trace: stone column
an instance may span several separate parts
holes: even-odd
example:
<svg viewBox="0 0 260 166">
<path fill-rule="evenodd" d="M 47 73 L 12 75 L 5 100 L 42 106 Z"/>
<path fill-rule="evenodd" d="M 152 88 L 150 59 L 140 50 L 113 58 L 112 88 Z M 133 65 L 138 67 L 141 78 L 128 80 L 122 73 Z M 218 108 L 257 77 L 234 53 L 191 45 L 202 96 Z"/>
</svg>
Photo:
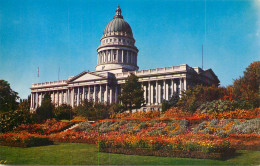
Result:
<svg viewBox="0 0 260 166">
<path fill-rule="evenodd" d="M 119 87 L 115 86 L 115 103 L 119 102 L 116 100 L 118 100 L 117 96 L 118 98 L 118 88 Z"/>
<path fill-rule="evenodd" d="M 122 50 L 122 55 L 121 62 L 124 63 L 124 50 Z"/>
<path fill-rule="evenodd" d="M 57 91 L 57 102 L 58 106 L 61 104 L 59 103 L 60 101 L 60 93 L 61 92 Z"/>
<path fill-rule="evenodd" d="M 99 85 L 99 90 L 98 97 L 98 101 L 101 102 L 101 97 L 102 91 L 102 87 L 103 86 Z"/>
<path fill-rule="evenodd" d="M 36 109 L 38 106 L 39 100 L 39 96 L 37 91 L 36 93 Z"/>
<path fill-rule="evenodd" d="M 42 98 L 42 92 L 39 92 L 39 106 L 41 106 Z"/>
<path fill-rule="evenodd" d="M 169 100 L 169 85 L 170 84 L 166 83 L 166 100 Z"/>
<path fill-rule="evenodd" d="M 181 93 L 180 91 L 181 94 L 183 90 L 183 78 L 181 78 L 180 81 L 180 89 Z"/>
<path fill-rule="evenodd" d="M 129 61 L 129 51 L 127 49 L 127 56 L 126 61 L 128 62 L 126 62 L 128 65 Z"/>
<path fill-rule="evenodd" d="M 159 98 L 158 91 L 159 93 L 158 83 L 158 79 L 156 82 L 156 105 L 160 104 L 159 103 Z"/>
<path fill-rule="evenodd" d="M 62 106 L 64 97 L 64 92 L 65 91 L 61 90 L 61 96 L 60 103 Z"/>
<path fill-rule="evenodd" d="M 171 94 L 173 97 L 174 91 L 174 82 L 172 78 L 171 83 Z"/>
<path fill-rule="evenodd" d="M 83 85 L 82 89 L 83 88 L 82 101 L 86 100 L 85 99 L 85 87 Z"/>
<path fill-rule="evenodd" d="M 74 106 L 74 87 L 72 88 L 71 99 L 71 104 L 73 108 Z"/>
<path fill-rule="evenodd" d="M 34 108 L 34 93 L 32 91 L 31 98 L 31 108 Z"/>
<path fill-rule="evenodd" d="M 69 87 L 66 91 L 66 104 L 70 105 L 69 98 Z"/>
<path fill-rule="evenodd" d="M 158 103 L 162 103 L 161 98 L 161 91 L 162 87 L 161 84 L 159 84 L 158 89 L 158 99 L 159 97 Z"/>
<path fill-rule="evenodd" d="M 163 96 L 164 94 L 163 99 L 166 100 L 166 80 L 163 80 L 163 91 L 164 89 L 163 93 L 164 91 Z"/>
<path fill-rule="evenodd" d="M 52 103 L 55 104 L 55 95 L 54 97 L 55 93 L 53 90 L 52 92 L 49 93 L 53 93 L 49 95 L 53 96 L 51 98 Z"/>
<path fill-rule="evenodd" d="M 107 103 L 108 101 L 108 94 L 107 96 L 108 92 L 107 94 L 108 90 L 108 85 L 106 83 L 105 87 L 104 98 L 104 103 Z"/>
<path fill-rule="evenodd" d="M 110 87 L 110 104 L 111 104 L 113 100 L 112 99 L 113 95 L 112 94 L 112 89 L 114 88 Z"/>
<path fill-rule="evenodd" d="M 154 86 L 155 85 L 151 84 L 151 103 L 153 106 L 154 102 Z"/>
<path fill-rule="evenodd" d="M 30 102 L 30 108 L 33 108 L 33 93 L 31 93 L 31 102 L 30 100 L 31 104 Z"/>
<path fill-rule="evenodd" d="M 67 103 L 71 106 L 72 106 L 71 103 L 71 99 L 70 101 L 71 97 L 71 91 L 68 87 L 67 94 Z"/>
<path fill-rule="evenodd" d="M 144 92 L 144 99 L 146 104 L 146 96 L 147 90 L 146 92 L 146 87 L 147 86 L 143 85 L 144 83 L 142 84 L 143 86 Z"/>
<path fill-rule="evenodd" d="M 88 95 L 87 98 L 89 102 L 90 100 L 90 84 L 88 87 Z"/>
<path fill-rule="evenodd" d="M 183 90 L 186 91 L 187 89 L 187 79 L 185 77 L 183 80 L 183 85 L 184 83 L 183 87 L 184 85 Z"/>
<path fill-rule="evenodd" d="M 152 82 L 148 81 L 148 103 L 146 104 L 150 105 L 151 103 L 151 83 Z"/>
<path fill-rule="evenodd" d="M 77 90 L 78 88 L 77 95 L 77 106 L 79 106 L 79 101 L 80 97 L 79 99 L 80 95 L 79 97 L 80 93 L 80 90 L 78 86 Z"/>
<path fill-rule="evenodd" d="M 94 84 L 93 88 L 94 87 L 93 100 L 95 103 L 96 101 L 96 86 Z"/>
<path fill-rule="evenodd" d="M 177 91 L 177 85 L 176 81 L 173 80 L 174 90 L 175 94 Z"/>
<path fill-rule="evenodd" d="M 116 62 L 118 62 L 118 61 L 119 57 L 118 59 L 119 55 L 119 50 L 117 48 L 116 53 Z"/>
</svg>

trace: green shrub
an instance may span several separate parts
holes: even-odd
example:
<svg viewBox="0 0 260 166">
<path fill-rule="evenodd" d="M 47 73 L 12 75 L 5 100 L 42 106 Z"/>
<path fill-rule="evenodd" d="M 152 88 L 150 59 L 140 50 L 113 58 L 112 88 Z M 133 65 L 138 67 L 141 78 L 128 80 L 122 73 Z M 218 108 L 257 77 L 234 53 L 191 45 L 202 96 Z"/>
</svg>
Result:
<svg viewBox="0 0 260 166">
<path fill-rule="evenodd" d="M 12 111 L 0 114 L 0 132 L 5 132 L 12 131 L 13 129 L 21 124 L 30 124 L 35 122 L 36 120 L 36 115 L 34 114 L 32 114 L 26 111 L 18 110 L 14 110 L 16 111 Z"/>
<path fill-rule="evenodd" d="M 190 88 L 183 92 L 180 99 L 177 104 L 177 106 L 184 110 L 191 112 L 195 112 L 200 105 L 206 102 L 209 102 L 214 100 L 218 100 L 222 98 L 224 96 L 225 88 L 221 87 L 217 87 L 213 85 L 214 86 L 205 87 L 201 85 L 197 85 L 197 86 Z"/>
<path fill-rule="evenodd" d="M 73 119 L 74 114 L 76 114 L 72 111 L 72 107 L 71 106 L 66 104 L 62 104 L 61 106 L 57 107 L 56 107 L 54 112 L 55 114 L 55 118 L 58 120 L 62 120 L 64 119 L 69 120 Z"/>
<path fill-rule="evenodd" d="M 27 147 L 42 146 L 47 145 L 51 145 L 53 144 L 53 140 L 52 142 L 49 138 L 33 137 L 28 138 L 30 139 L 25 140 L 26 145 Z"/>
<path fill-rule="evenodd" d="M 162 105 L 162 112 L 164 112 L 172 107 L 173 107 L 177 106 L 177 102 L 178 102 L 180 98 L 179 99 L 179 94 L 174 92 L 173 96 L 171 97 L 169 101 L 165 100 L 163 100 Z"/>
<path fill-rule="evenodd" d="M 244 101 L 237 101 L 219 100 L 213 100 L 215 101 L 207 102 L 201 105 L 198 109 L 199 109 L 201 113 L 214 113 L 212 112 L 218 113 L 228 111 L 233 111 L 237 109 L 249 109 L 253 108 L 250 104 Z"/>
<path fill-rule="evenodd" d="M 45 94 L 42 102 L 41 106 L 36 109 L 36 113 L 38 117 L 38 122 L 41 122 L 54 117 L 54 111 L 55 107 L 51 102 L 51 98 L 49 94 Z"/>
</svg>

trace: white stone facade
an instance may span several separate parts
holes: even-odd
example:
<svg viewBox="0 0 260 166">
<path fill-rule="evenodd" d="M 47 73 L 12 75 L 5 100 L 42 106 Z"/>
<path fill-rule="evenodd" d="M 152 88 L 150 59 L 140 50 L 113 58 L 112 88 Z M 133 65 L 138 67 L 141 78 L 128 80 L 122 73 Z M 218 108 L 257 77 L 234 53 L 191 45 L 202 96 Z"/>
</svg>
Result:
<svg viewBox="0 0 260 166">
<path fill-rule="evenodd" d="M 139 67 L 137 65 L 138 50 L 135 46 L 135 40 L 134 40 L 131 28 L 123 19 L 121 15 L 121 10 L 118 6 L 114 19 L 108 23 L 101 39 L 101 44 L 97 50 L 98 54 L 96 71 L 85 71 L 76 76 L 71 77 L 67 80 L 58 81 L 33 84 L 31 88 L 31 110 L 33 111 L 40 106 L 45 94 L 50 94 L 52 102 L 57 106 L 63 104 L 67 104 L 73 107 L 78 106 L 84 100 L 93 100 L 94 102 L 109 103 L 118 103 L 118 97 L 121 93 L 121 86 L 130 73 L 134 73 L 142 84 L 144 91 L 145 106 L 141 110 L 155 109 L 159 108 L 163 100 L 169 100 L 172 95 L 175 92 L 179 94 L 190 86 L 193 86 L 198 84 L 207 85 L 219 85 L 219 81 L 217 77 L 211 69 L 207 70 L 203 70 L 198 67 L 193 68 L 185 64 L 184 65 L 160 68 L 138 71 Z"/>
</svg>

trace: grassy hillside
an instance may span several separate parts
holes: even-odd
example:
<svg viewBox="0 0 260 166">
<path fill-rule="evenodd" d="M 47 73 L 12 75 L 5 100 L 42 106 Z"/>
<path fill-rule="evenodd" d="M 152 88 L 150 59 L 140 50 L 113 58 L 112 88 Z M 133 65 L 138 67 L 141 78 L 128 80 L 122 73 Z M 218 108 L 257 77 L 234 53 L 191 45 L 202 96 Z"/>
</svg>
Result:
<svg viewBox="0 0 260 166">
<path fill-rule="evenodd" d="M 37 164 L 44 165 L 105 165 L 166 165 L 259 165 L 260 163 L 259 157 L 260 153 L 259 151 L 250 151 L 242 150 L 238 151 L 238 155 L 231 159 L 228 159 L 224 161 L 218 160 L 189 159 L 185 158 L 156 157 L 152 156 L 146 156 L 126 155 L 116 154 L 102 153 L 98 152 L 97 146 L 92 144 L 65 143 L 60 143 L 62 144 L 48 146 L 25 148 L 0 146 L 0 160 L 5 161 L 7 165 L 14 164 L 24 164 L 31 165 L 29 164 L 39 165 Z"/>
</svg>

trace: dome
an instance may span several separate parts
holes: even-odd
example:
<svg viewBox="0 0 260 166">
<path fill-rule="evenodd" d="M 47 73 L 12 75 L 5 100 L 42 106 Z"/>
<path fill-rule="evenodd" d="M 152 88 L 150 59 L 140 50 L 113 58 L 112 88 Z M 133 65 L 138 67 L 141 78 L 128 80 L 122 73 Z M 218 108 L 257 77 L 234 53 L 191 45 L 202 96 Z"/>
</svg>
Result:
<svg viewBox="0 0 260 166">
<path fill-rule="evenodd" d="M 119 6 L 118 7 L 116 11 L 116 16 L 115 14 L 114 19 L 109 22 L 106 27 L 103 34 L 104 35 L 108 34 L 112 32 L 126 33 L 128 35 L 133 36 L 131 27 L 130 26 L 123 18 L 123 16 L 121 14 L 121 10 Z"/>
</svg>

